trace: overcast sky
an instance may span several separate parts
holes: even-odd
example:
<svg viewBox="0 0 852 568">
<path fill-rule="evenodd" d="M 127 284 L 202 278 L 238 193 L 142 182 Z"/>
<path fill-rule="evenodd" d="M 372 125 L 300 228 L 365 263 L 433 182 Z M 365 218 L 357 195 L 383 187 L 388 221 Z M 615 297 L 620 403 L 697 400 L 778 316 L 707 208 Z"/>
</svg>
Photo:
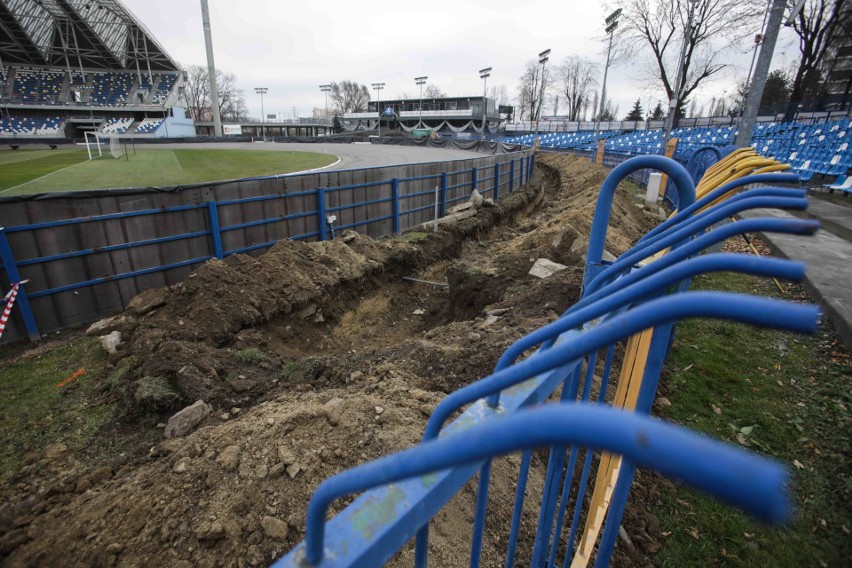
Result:
<svg viewBox="0 0 852 568">
<path fill-rule="evenodd" d="M 552 49 L 549 65 L 560 62 L 568 55 L 577 54 L 599 62 L 602 71 L 605 60 L 604 45 L 600 41 L 605 13 L 604 4 L 589 0 L 466 1 L 434 0 L 416 5 L 410 2 L 340 1 L 209 0 L 216 69 L 234 73 L 245 95 L 252 117 L 261 115 L 260 100 L 253 87 L 266 87 L 270 90 L 264 97 L 264 112 L 291 119 L 295 110 L 299 116 L 310 116 L 311 108 L 324 106 L 324 95 L 317 89 L 320 84 L 348 79 L 368 85 L 374 82 L 387 83 L 381 98 L 395 98 L 405 93 L 415 96 L 419 92 L 413 77 L 424 75 L 450 96 L 481 95 L 483 86 L 477 70 L 490 66 L 494 68 L 487 86 L 505 85 L 513 98 L 525 63 L 547 48 Z M 144 23 L 172 57 L 182 64 L 206 64 L 199 0 L 123 0 L 130 10 Z M 634 64 L 611 66 L 606 87 L 622 118 L 640 97 L 643 108 L 662 99 L 662 92 L 642 82 Z M 738 69 L 707 85 L 698 96 L 699 105 L 723 91 L 733 91 L 736 73 L 744 76 L 751 59 L 751 52 L 729 56 Z M 788 30 L 782 31 L 772 68 L 789 67 L 796 60 L 797 48 Z"/>
</svg>

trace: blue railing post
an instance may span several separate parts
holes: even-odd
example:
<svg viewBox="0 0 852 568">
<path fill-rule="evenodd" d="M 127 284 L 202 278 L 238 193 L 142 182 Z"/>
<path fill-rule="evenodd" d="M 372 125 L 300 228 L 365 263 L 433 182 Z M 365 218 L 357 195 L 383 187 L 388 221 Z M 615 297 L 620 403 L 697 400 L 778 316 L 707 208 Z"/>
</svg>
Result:
<svg viewBox="0 0 852 568">
<path fill-rule="evenodd" d="M 397 236 L 400 232 L 400 213 L 399 190 L 399 180 L 395 178 L 391 181 L 392 189 L 392 203 L 393 225 L 393 234 Z"/>
<path fill-rule="evenodd" d="M 478 179 L 478 171 L 475 165 L 472 169 L 471 186 L 471 194 L 473 189 L 477 189 Z"/>
<path fill-rule="evenodd" d="M 209 201 L 207 204 L 211 234 L 213 246 L 213 254 L 218 259 L 222 259 L 224 256 L 219 220 L 218 209 L 218 204 L 214 201 Z"/>
<path fill-rule="evenodd" d="M 499 196 L 500 172 L 500 166 L 499 162 L 495 163 L 494 170 L 494 193 L 493 198 L 495 202 L 498 200 Z"/>
<path fill-rule="evenodd" d="M 520 188 L 523 188 L 525 183 L 524 175 L 525 171 L 524 164 L 524 159 L 522 156 L 519 160 L 520 171 L 519 174 L 519 184 Z"/>
<path fill-rule="evenodd" d="M 325 190 L 321 187 L 316 189 L 318 222 L 318 227 L 320 240 L 326 241 L 327 225 L 325 199 Z"/>
<path fill-rule="evenodd" d="M 531 179 L 534 174 L 535 160 L 535 154 L 531 153 L 529 157 L 530 162 L 528 170 L 528 179 Z"/>
<path fill-rule="evenodd" d="M 513 158 L 510 162 L 510 166 L 509 187 L 509 193 L 511 194 L 514 189 L 515 167 L 515 161 Z"/>
<path fill-rule="evenodd" d="M 447 196 L 448 186 L 448 172 L 442 172 L 441 177 L 440 202 L 440 216 L 442 217 L 446 215 Z"/>
<path fill-rule="evenodd" d="M 27 333 L 30 341 L 35 342 L 40 340 L 41 336 L 25 290 L 25 285 L 19 285 L 16 303 L 22 316 Z M 19 273 L 7 236 L 6 231 L 4 227 L 0 227 L 0 260 L 2 260 L 10 285 L 20 282 L 22 279 Z"/>
</svg>

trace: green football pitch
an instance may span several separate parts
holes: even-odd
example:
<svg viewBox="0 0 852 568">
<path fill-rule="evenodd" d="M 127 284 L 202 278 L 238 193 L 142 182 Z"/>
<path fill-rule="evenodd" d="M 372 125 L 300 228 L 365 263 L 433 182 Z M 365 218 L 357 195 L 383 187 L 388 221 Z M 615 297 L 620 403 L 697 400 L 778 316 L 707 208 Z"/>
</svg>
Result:
<svg viewBox="0 0 852 568">
<path fill-rule="evenodd" d="M 129 157 L 114 158 L 107 153 L 103 158 L 89 161 L 85 149 L 34 150 L 30 149 L 0 150 L 0 197 L 15 195 L 92 189 L 164 186 L 288 173 L 323 167 L 336 161 L 336 157 L 328 154 L 305 152 L 263 150 L 187 149 L 163 149 L 137 146 L 134 154 L 132 148 L 128 147 Z"/>
</svg>

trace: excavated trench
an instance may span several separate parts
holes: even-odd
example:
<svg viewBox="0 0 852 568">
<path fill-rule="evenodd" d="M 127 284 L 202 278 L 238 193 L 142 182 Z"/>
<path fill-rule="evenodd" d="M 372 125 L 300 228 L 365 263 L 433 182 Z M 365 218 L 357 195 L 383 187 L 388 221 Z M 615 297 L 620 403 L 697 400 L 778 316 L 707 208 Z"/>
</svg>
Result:
<svg viewBox="0 0 852 568">
<path fill-rule="evenodd" d="M 104 382 L 118 391 L 130 417 L 169 412 L 201 398 L 213 408 L 212 414 L 190 436 L 166 440 L 126 466 L 106 469 L 95 478 L 65 451 L 33 459 L 4 491 L 0 517 L 25 519 L 0 538 L 0 548 L 8 566 L 73 563 L 86 566 L 142 564 L 252 566 L 267 564 L 304 538 L 304 512 L 311 493 L 320 481 L 346 468 L 418 443 L 429 415 L 445 394 L 488 374 L 503 351 L 519 337 L 553 320 L 577 299 L 591 214 L 606 171 L 581 158 L 548 155 L 539 157 L 537 177 L 529 187 L 436 234 L 414 233 L 378 242 L 355 234 L 324 243 L 281 243 L 260 257 L 240 256 L 207 263 L 178 286 L 142 294 L 115 325 L 129 337 Z M 466 565 L 475 488 L 468 486 L 436 517 L 431 544 L 432 563 L 438 566 Z M 482 565 L 498 566 L 506 545 L 519 457 L 495 460 Z M 618 255 L 647 230 L 651 223 L 622 190 L 615 201 L 607 249 Z M 521 531 L 518 566 L 524 566 L 534 529 L 545 464 L 535 458 Z M 547 258 L 570 267 L 542 281 L 526 274 L 537 258 Z M 408 547 L 391 564 L 410 565 L 411 551 Z M 402 280 L 405 276 L 448 285 L 444 287 Z"/>
</svg>

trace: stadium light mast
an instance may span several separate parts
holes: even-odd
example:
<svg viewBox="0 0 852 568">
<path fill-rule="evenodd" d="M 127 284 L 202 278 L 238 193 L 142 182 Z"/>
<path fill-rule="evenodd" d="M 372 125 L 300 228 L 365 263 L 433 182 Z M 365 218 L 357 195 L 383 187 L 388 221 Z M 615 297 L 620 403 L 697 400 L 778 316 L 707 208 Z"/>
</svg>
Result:
<svg viewBox="0 0 852 568">
<path fill-rule="evenodd" d="M 486 99 L 487 91 L 487 78 L 490 76 L 492 69 L 491 67 L 485 68 L 479 71 L 480 78 L 484 79 L 483 80 L 483 114 L 482 127 L 481 140 L 484 140 L 485 130 L 486 125 L 487 105 Z"/>
<path fill-rule="evenodd" d="M 545 65 L 548 60 L 551 48 L 539 53 L 539 62 L 541 65 L 541 81 L 538 111 L 536 114 L 536 138 L 539 133 L 539 126 L 540 116 L 543 104 L 543 97 L 545 85 Z"/>
<path fill-rule="evenodd" d="M 605 33 L 609 35 L 609 40 L 608 44 L 607 57 L 603 81 L 601 89 L 601 96 L 598 109 L 595 118 L 594 146 L 593 150 L 597 157 L 597 149 L 599 138 L 600 122 L 600 118 L 605 107 L 606 95 L 606 84 L 609 67 L 611 63 L 611 50 L 614 32 L 618 25 L 618 19 L 623 9 L 619 8 L 610 14 L 605 20 Z"/>
<path fill-rule="evenodd" d="M 385 83 L 372 83 L 371 86 L 376 90 L 377 94 L 377 100 L 378 122 L 378 133 L 379 139 L 381 136 L 381 117 L 382 115 L 380 101 L 381 103 L 380 92 L 385 87 Z"/>
<path fill-rule="evenodd" d="M 423 90 L 423 86 L 426 82 L 428 80 L 428 76 L 416 77 L 415 80 L 416 84 L 420 86 L 420 93 L 419 116 L 418 127 L 422 129 L 423 128 L 422 115 Z"/>
<path fill-rule="evenodd" d="M 684 31 L 683 42 L 678 67 L 674 91 L 669 103 L 669 112 L 667 117 L 662 149 L 664 152 L 674 126 L 677 109 L 680 104 L 682 87 L 685 81 L 684 72 L 684 64 L 690 36 L 692 29 L 693 13 L 698 0 L 689 0 L 687 25 Z"/>
<path fill-rule="evenodd" d="M 321 92 L 325 93 L 325 118 L 328 119 L 328 94 L 331 90 L 331 84 L 319 85 Z"/>
<path fill-rule="evenodd" d="M 748 88 L 745 106 L 734 144 L 739 147 L 744 147 L 750 144 L 753 131 L 770 66 L 786 4 L 784 0 L 774 0 L 768 18 L 764 37 L 757 63 L 755 67 L 752 83 Z M 785 25 L 792 25 L 805 2 L 798 2 L 793 8 Z"/>
<path fill-rule="evenodd" d="M 266 118 L 264 109 L 263 96 L 265 94 L 268 92 L 268 88 L 262 87 L 264 88 L 254 88 L 255 92 L 260 95 L 261 101 L 262 115 L 261 122 L 262 134 L 264 142 L 266 141 L 266 135 L 265 126 Z"/>
<path fill-rule="evenodd" d="M 211 109 L 214 125 L 214 137 L 222 137 L 222 128 L 219 107 L 219 100 L 217 82 L 217 77 L 215 68 L 212 44 L 212 35 L 210 23 L 208 4 L 208 0 L 201 0 L 201 7 L 203 28 L 205 40 L 208 68 L 208 77 L 210 85 Z"/>
</svg>

